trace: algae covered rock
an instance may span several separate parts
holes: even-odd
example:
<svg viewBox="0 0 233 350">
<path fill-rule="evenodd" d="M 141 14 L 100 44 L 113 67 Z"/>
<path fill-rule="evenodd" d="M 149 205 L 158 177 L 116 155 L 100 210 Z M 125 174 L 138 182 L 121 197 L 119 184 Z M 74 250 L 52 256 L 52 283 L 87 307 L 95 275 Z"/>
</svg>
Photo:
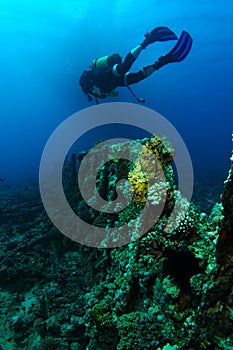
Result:
<svg viewBox="0 0 233 350">
<path fill-rule="evenodd" d="M 229 171 L 228 176 L 224 184 L 224 191 L 222 195 L 223 217 L 222 223 L 220 229 L 218 242 L 218 246 L 217 253 L 219 262 L 225 261 L 231 259 L 233 250 L 233 151 L 230 159 L 231 163 L 231 167 Z M 233 134 L 232 137 L 233 139 Z"/>
</svg>

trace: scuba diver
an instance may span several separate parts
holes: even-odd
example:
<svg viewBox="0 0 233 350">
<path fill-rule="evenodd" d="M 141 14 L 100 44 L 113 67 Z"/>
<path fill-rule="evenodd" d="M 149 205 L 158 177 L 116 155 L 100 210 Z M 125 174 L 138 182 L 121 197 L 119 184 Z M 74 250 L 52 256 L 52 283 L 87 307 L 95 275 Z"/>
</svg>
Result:
<svg viewBox="0 0 233 350">
<path fill-rule="evenodd" d="M 138 101 L 144 103 L 144 99 L 139 99 L 132 90 L 129 85 L 137 83 L 146 78 L 162 67 L 170 63 L 183 61 L 189 53 L 192 45 L 192 39 L 189 33 L 184 30 L 178 39 L 177 35 L 167 27 L 160 26 L 145 34 L 143 42 L 128 53 L 123 61 L 119 54 L 115 53 L 111 55 L 102 57 L 94 60 L 90 70 L 84 70 L 79 80 L 82 91 L 86 94 L 89 102 L 93 101 L 93 96 L 97 104 L 99 103 L 98 98 L 103 99 L 109 96 L 114 97 L 119 95 L 115 88 L 120 87 L 127 87 Z M 170 40 L 178 40 L 170 52 L 165 55 L 160 57 L 152 64 L 142 68 L 142 69 L 135 73 L 128 72 L 129 70 L 142 51 L 149 45 L 155 42 L 169 41 Z"/>
</svg>

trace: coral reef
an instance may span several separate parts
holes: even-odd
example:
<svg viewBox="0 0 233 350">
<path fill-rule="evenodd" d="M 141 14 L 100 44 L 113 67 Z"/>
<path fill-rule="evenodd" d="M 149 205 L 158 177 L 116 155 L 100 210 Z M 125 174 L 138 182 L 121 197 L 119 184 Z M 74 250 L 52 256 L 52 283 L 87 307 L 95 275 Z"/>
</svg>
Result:
<svg viewBox="0 0 233 350">
<path fill-rule="evenodd" d="M 116 197 L 116 183 L 127 176 L 135 194 L 126 208 L 113 214 L 99 213 L 86 204 L 77 188 L 76 161 L 83 158 L 84 154 L 74 155 L 66 161 L 64 168 L 64 188 L 70 204 L 80 217 L 97 226 L 117 227 L 129 222 L 138 215 L 148 201 L 155 206 L 163 200 L 164 207 L 160 217 L 142 237 L 118 248 L 108 249 L 83 246 L 63 236 L 50 222 L 44 210 L 37 190 L 13 193 L 1 199 L 0 253 L 0 295 L 1 307 L 0 329 L 1 333 L 0 346 L 3 350 L 29 349 L 34 350 L 49 349 L 92 350 L 158 350 L 179 349 L 183 350 L 210 349 L 233 349 L 233 164 L 226 181 L 221 203 L 216 203 L 208 215 L 200 211 L 192 202 L 189 206 L 176 188 L 172 166 L 173 149 L 167 140 L 158 135 L 139 141 L 143 148 L 135 163 L 124 160 L 111 160 L 101 168 L 96 179 L 98 190 L 102 197 L 111 201 Z M 184 215 L 180 216 L 172 231 L 166 232 L 167 220 L 177 201 L 181 208 L 188 208 Z M 153 154 L 159 162 L 153 163 Z M 124 147 L 120 144 L 114 147 Z"/>
</svg>

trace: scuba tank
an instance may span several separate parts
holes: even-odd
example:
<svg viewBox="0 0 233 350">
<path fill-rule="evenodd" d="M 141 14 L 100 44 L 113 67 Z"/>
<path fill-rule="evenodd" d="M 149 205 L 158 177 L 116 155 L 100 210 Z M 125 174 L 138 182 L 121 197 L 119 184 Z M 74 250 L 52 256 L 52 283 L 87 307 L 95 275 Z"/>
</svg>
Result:
<svg viewBox="0 0 233 350">
<path fill-rule="evenodd" d="M 98 77 L 101 72 L 106 72 L 112 68 L 116 65 L 122 63 L 122 57 L 118 54 L 114 53 L 114 54 L 101 57 L 96 59 L 92 62 L 92 66 L 90 66 L 90 70 L 83 72 L 79 80 L 79 85 L 81 86 L 82 90 L 87 96 L 89 102 L 93 101 L 91 100 L 93 95 L 98 105 L 98 98 L 104 98 L 108 96 L 116 97 L 119 93 L 110 89 L 102 92 L 98 85 Z M 96 80 L 97 82 L 96 87 L 95 84 Z M 95 91 L 98 89 L 100 91 Z"/>
<path fill-rule="evenodd" d="M 123 62 L 119 54 L 111 54 L 113 55 L 109 55 L 95 59 L 92 64 L 92 69 L 95 70 L 106 71 L 111 68 L 115 65 Z"/>
</svg>

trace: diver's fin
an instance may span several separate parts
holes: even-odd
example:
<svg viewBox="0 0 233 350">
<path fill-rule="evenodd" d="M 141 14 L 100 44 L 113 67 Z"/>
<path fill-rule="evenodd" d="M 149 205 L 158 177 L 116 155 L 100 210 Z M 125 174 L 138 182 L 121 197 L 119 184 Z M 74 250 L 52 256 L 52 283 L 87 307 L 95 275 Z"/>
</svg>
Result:
<svg viewBox="0 0 233 350">
<path fill-rule="evenodd" d="M 190 34 L 185 31 L 183 31 L 179 39 L 176 44 L 170 52 L 164 56 L 163 56 L 158 59 L 158 63 L 162 66 L 169 63 L 176 62 L 180 62 L 184 60 L 187 56 L 189 53 L 191 49 L 193 40 L 192 39 L 190 35 Z"/>
<path fill-rule="evenodd" d="M 145 34 L 145 38 L 142 44 L 140 45 L 144 48 L 150 44 L 155 42 L 158 41 L 162 42 L 163 41 L 176 40 L 178 39 L 175 33 L 171 31 L 168 27 L 160 26 L 161 27 L 157 27 L 150 32 Z"/>
</svg>

